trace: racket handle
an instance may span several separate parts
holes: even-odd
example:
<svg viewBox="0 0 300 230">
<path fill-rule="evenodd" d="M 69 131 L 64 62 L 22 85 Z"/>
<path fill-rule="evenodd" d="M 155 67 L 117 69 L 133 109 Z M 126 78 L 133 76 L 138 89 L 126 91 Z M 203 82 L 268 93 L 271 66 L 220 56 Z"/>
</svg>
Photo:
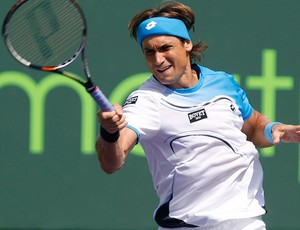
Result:
<svg viewBox="0 0 300 230">
<path fill-rule="evenodd" d="M 100 108 L 102 110 L 106 112 L 114 111 L 114 107 L 111 104 L 107 98 L 97 86 L 93 89 L 95 90 L 89 94 L 94 98 L 94 99 Z"/>
</svg>

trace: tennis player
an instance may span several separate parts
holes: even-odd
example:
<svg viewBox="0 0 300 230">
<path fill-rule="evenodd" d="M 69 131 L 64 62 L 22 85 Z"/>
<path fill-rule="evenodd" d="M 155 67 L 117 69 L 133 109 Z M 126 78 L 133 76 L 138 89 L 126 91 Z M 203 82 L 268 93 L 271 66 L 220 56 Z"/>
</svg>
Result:
<svg viewBox="0 0 300 230">
<path fill-rule="evenodd" d="M 98 112 L 101 129 L 96 145 L 100 164 L 106 173 L 112 173 L 121 168 L 130 150 L 138 143 L 142 145 L 147 158 L 155 189 L 160 201 L 154 215 L 160 230 L 166 229 L 239 230 L 261 230 L 267 229 L 261 215 L 266 214 L 263 187 L 262 189 L 263 173 L 256 147 L 268 147 L 283 142 L 300 143 L 300 126 L 288 125 L 277 122 L 270 122 L 268 118 L 254 109 L 251 105 L 245 93 L 234 80 L 232 76 L 224 72 L 212 70 L 198 64 L 206 47 L 203 42 L 193 43 L 188 32 L 194 26 L 195 16 L 191 8 L 179 3 L 167 3 L 156 9 L 147 9 L 137 14 L 129 23 L 130 34 L 136 39 L 143 52 L 148 67 L 153 75 L 137 90 L 131 93 L 124 105 L 114 105 L 115 112 Z"/>
</svg>

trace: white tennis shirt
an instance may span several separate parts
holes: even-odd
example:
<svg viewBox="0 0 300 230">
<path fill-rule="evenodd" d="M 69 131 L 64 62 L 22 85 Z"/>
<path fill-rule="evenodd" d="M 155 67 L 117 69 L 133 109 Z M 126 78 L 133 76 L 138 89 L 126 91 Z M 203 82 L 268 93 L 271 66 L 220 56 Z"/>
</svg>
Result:
<svg viewBox="0 0 300 230">
<path fill-rule="evenodd" d="M 240 88 L 231 75 L 221 72 L 217 72 L 201 66 L 193 65 L 194 69 L 200 72 L 198 84 L 191 88 L 185 89 L 171 89 L 161 84 L 152 76 L 137 90 L 130 95 L 124 105 L 124 112 L 128 121 L 128 127 L 134 130 L 139 135 L 139 141 L 145 152 L 155 188 L 160 201 L 155 217 L 159 225 L 164 227 L 173 226 L 206 226 L 223 220 L 253 217 L 264 214 L 264 198 L 262 186 L 263 173 L 259 160 L 259 154 L 254 145 L 246 139 L 246 135 L 240 131 L 244 121 L 250 117 L 253 110 L 244 91 Z"/>
</svg>

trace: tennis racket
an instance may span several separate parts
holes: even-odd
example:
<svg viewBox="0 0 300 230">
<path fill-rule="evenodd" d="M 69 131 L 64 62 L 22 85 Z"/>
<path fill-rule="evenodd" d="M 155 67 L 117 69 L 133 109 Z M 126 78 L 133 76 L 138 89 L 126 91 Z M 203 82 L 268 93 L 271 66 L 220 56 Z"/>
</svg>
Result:
<svg viewBox="0 0 300 230">
<path fill-rule="evenodd" d="M 113 107 L 101 90 L 92 82 L 85 53 L 87 35 L 86 22 L 83 12 L 76 0 L 19 0 L 13 6 L 5 17 L 2 28 L 2 35 L 8 49 L 14 58 L 25 66 L 44 71 L 58 73 L 73 80 L 83 85 L 103 111 L 114 111 Z M 85 81 L 61 69 L 72 63 L 81 54 L 85 78 Z"/>
</svg>

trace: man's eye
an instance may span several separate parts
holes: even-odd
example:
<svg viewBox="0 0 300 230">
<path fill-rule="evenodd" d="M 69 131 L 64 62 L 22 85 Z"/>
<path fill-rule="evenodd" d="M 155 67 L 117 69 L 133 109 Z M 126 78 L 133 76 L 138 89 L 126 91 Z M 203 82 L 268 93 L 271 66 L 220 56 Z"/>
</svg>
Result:
<svg viewBox="0 0 300 230">
<path fill-rule="evenodd" d="M 163 48 L 162 46 L 160 50 L 163 52 L 168 51 L 173 47 L 171 46 L 163 46 Z"/>
<path fill-rule="evenodd" d="M 154 53 L 154 51 L 152 50 L 146 50 L 143 52 L 147 55 L 153 55 Z"/>
</svg>

